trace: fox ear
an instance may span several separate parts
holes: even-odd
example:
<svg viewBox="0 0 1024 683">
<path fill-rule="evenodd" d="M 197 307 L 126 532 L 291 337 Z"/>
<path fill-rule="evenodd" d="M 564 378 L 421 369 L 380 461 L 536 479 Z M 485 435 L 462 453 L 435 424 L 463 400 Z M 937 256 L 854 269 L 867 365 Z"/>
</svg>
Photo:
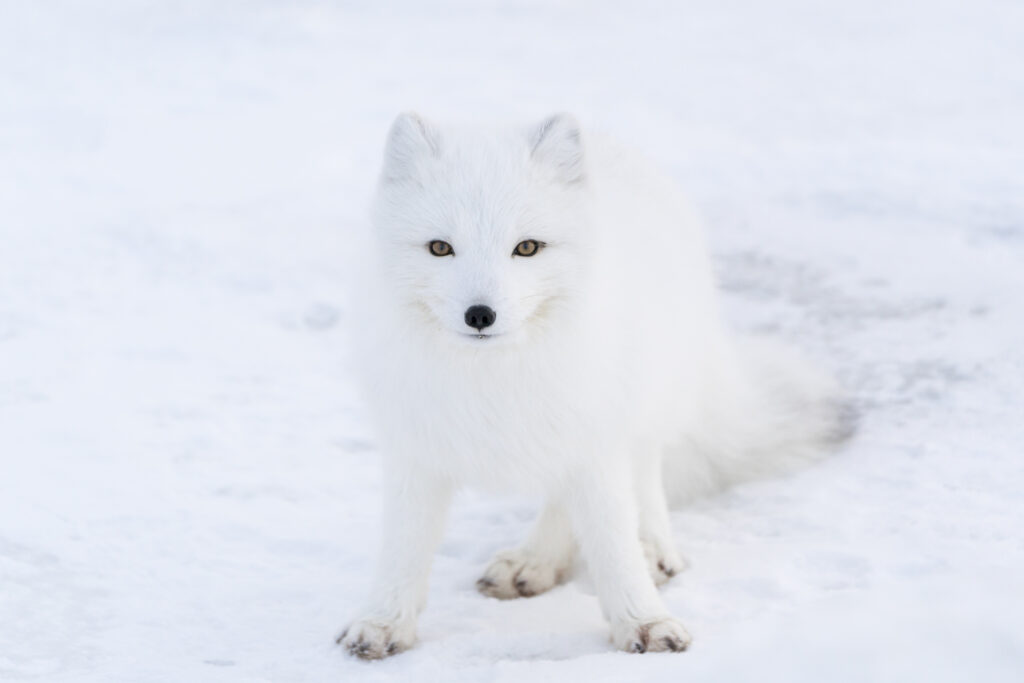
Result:
<svg viewBox="0 0 1024 683">
<path fill-rule="evenodd" d="M 560 179 L 567 184 L 575 184 L 583 181 L 585 176 L 580 126 L 573 116 L 564 113 L 551 116 L 533 129 L 530 140 L 532 158 L 539 163 L 545 164 L 555 169 Z"/>
<path fill-rule="evenodd" d="M 404 112 L 396 118 L 390 129 L 386 146 L 383 173 L 383 180 L 390 182 L 405 180 L 414 176 L 417 160 L 428 156 L 438 157 L 440 149 L 440 134 L 434 126 L 414 112 Z"/>
</svg>

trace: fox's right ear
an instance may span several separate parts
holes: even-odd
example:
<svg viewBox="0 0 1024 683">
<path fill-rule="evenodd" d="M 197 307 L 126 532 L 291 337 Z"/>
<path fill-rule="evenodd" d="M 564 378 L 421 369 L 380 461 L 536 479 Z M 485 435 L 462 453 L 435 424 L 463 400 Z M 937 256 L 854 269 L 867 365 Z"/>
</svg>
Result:
<svg viewBox="0 0 1024 683">
<path fill-rule="evenodd" d="M 530 134 L 531 156 L 534 160 L 547 165 L 554 170 L 559 178 L 568 185 L 583 182 L 585 176 L 583 146 L 581 140 L 581 132 L 579 124 L 572 115 L 563 113 L 553 115 L 534 128 Z"/>
<path fill-rule="evenodd" d="M 440 135 L 436 128 L 415 112 L 404 112 L 397 117 L 389 131 L 384 160 L 383 179 L 389 182 L 406 180 L 414 176 L 417 162 L 424 157 L 438 157 L 440 150 Z"/>
</svg>

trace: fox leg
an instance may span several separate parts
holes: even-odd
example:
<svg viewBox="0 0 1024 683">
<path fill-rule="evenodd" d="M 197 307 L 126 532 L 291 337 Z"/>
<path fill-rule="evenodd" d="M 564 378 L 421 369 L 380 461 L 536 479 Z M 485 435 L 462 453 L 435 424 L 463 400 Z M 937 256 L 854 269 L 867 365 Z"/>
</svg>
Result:
<svg viewBox="0 0 1024 683">
<path fill-rule="evenodd" d="M 638 515 L 629 462 L 618 462 L 605 461 L 584 470 L 574 479 L 571 494 L 567 499 L 567 509 L 582 557 L 594 582 L 603 613 L 610 623 L 612 639 L 617 648 L 633 652 L 662 651 L 683 651 L 692 640 L 682 625 L 669 614 L 649 574 L 642 547 L 637 533 Z"/>
<path fill-rule="evenodd" d="M 496 555 L 477 583 L 478 590 L 485 595 L 502 599 L 534 596 L 548 590 L 566 579 L 571 568 L 575 552 L 575 544 L 568 518 L 563 507 L 558 501 L 549 500 L 540 513 L 527 539 L 520 547 L 500 552 Z"/>
<path fill-rule="evenodd" d="M 676 574 L 686 569 L 688 564 L 678 553 L 673 542 L 669 514 L 662 477 L 662 453 L 656 448 L 646 448 L 633 458 L 633 482 L 637 502 L 639 535 L 650 574 L 656 585 L 660 585 L 666 582 Z"/>
<path fill-rule="evenodd" d="M 385 478 L 385 514 L 381 554 L 367 604 L 336 641 L 354 655 L 366 659 L 379 659 L 408 649 L 415 641 L 417 616 L 425 605 L 432 557 L 441 539 L 452 494 L 452 486 L 427 472 L 414 472 L 407 468 L 404 475 L 392 473 Z"/>
</svg>

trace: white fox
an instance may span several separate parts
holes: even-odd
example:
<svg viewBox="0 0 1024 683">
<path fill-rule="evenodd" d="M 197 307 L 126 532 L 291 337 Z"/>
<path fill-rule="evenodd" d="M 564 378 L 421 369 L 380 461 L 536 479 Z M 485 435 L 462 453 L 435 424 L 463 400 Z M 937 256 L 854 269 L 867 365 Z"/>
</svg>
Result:
<svg viewBox="0 0 1024 683">
<path fill-rule="evenodd" d="M 773 346 L 734 340 L 720 322 L 710 264 L 696 217 L 668 178 L 605 139 L 583 134 L 572 116 L 558 114 L 531 128 L 483 129 L 437 126 L 414 114 L 401 114 L 391 127 L 374 209 L 375 258 L 362 295 L 369 306 L 359 317 L 360 367 L 384 457 L 385 507 L 382 554 L 367 604 L 337 641 L 362 658 L 380 658 L 412 646 L 418 615 L 425 603 L 431 558 L 441 538 L 452 493 L 463 485 L 540 494 L 546 501 L 532 532 L 521 547 L 498 554 L 477 584 L 482 593 L 500 598 L 537 595 L 566 579 L 577 554 L 588 569 L 616 647 L 632 652 L 684 650 L 692 638 L 666 608 L 656 587 L 685 567 L 673 544 L 666 499 L 679 500 L 808 460 L 846 434 L 843 405 L 834 383 Z"/>
</svg>

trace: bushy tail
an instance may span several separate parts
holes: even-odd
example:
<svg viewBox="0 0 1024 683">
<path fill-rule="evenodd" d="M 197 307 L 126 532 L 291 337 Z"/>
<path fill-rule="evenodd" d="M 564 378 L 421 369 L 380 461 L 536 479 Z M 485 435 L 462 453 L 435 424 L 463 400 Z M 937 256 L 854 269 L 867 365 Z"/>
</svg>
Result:
<svg viewBox="0 0 1024 683">
<path fill-rule="evenodd" d="M 739 345 L 734 362 L 727 363 L 727 370 L 714 373 L 700 399 L 699 417 L 690 428 L 684 442 L 667 454 L 664 464 L 664 480 L 669 501 L 678 504 L 737 483 L 790 471 L 819 458 L 851 436 L 856 426 L 856 411 L 833 379 L 812 367 L 788 349 L 764 340 L 746 340 Z"/>
</svg>

